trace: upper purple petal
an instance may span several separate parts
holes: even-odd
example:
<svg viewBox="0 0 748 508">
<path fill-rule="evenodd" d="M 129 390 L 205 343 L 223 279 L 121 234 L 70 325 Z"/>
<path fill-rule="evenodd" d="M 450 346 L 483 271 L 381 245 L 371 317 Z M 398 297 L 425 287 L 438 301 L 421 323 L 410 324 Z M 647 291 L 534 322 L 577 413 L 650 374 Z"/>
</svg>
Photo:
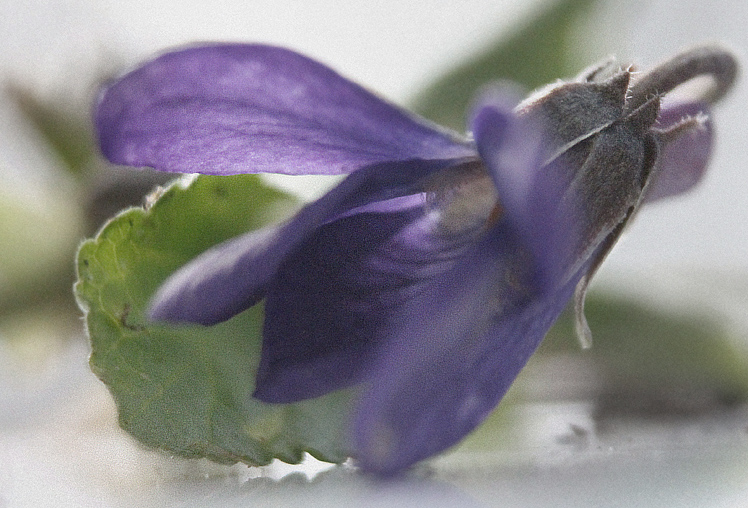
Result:
<svg viewBox="0 0 748 508">
<path fill-rule="evenodd" d="M 687 130 L 674 140 L 665 144 L 660 155 L 659 165 L 650 185 L 645 198 L 647 202 L 681 194 L 693 188 L 704 176 L 714 140 L 712 123 L 709 117 L 709 107 L 706 103 L 690 102 L 685 103 L 666 104 L 662 109 L 658 117 L 658 128 L 665 129 L 673 126 L 686 119 L 700 117 L 701 121 L 693 128 Z"/>
<path fill-rule="evenodd" d="M 95 123 L 102 151 L 112 162 L 135 166 L 150 166 L 159 170 L 188 173 L 227 174 L 270 172 L 290 174 L 343 174 L 371 164 L 412 159 L 447 159 L 473 156 L 474 151 L 467 141 L 387 102 L 321 64 L 289 50 L 270 46 L 246 44 L 218 44 L 184 49 L 165 54 L 122 77 L 103 91 L 96 110 Z"/>
<path fill-rule="evenodd" d="M 151 302 L 150 315 L 152 319 L 175 322 L 190 322 L 210 325 L 227 319 L 256 303 L 265 296 L 268 285 L 285 259 L 320 226 L 355 209 L 419 192 L 429 175 L 451 165 L 455 162 L 434 160 L 391 163 L 366 167 L 350 175 L 320 199 L 306 206 L 286 223 L 246 234 L 223 243 L 202 254 L 173 274 L 158 290 Z"/>
</svg>

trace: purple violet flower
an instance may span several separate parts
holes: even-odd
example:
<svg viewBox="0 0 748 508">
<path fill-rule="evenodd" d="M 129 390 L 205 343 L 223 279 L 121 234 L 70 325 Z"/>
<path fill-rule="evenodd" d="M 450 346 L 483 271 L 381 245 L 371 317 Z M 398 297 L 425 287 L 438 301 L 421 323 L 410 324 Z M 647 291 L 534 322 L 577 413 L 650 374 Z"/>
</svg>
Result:
<svg viewBox="0 0 748 508">
<path fill-rule="evenodd" d="M 288 50 L 264 45 L 222 44 L 188 48 L 167 53 L 125 75 L 102 92 L 95 119 L 102 151 L 112 162 L 174 172 L 225 175 L 262 172 L 293 174 L 348 174 L 339 185 L 283 223 L 230 240 L 206 252 L 174 274 L 152 299 L 152 319 L 209 325 L 225 320 L 264 299 L 266 314 L 255 398 L 271 403 L 289 403 L 359 383 L 361 393 L 352 414 L 351 440 L 358 463 L 367 470 L 389 475 L 456 444 L 492 411 L 566 305 L 574 298 L 580 337 L 589 336 L 583 314 L 584 293 L 592 275 L 642 203 L 686 191 L 703 175 L 713 139 L 708 107 L 729 89 L 737 72 L 734 58 L 722 48 L 702 47 L 686 52 L 640 76 L 611 62 L 587 70 L 574 80 L 550 85 L 521 102 L 508 87 L 490 87 L 477 99 L 468 123 L 470 137 L 459 136 L 386 102 L 319 63 Z M 698 98 L 661 106 L 663 95 L 700 74 L 713 77 L 714 86 Z"/>
</svg>

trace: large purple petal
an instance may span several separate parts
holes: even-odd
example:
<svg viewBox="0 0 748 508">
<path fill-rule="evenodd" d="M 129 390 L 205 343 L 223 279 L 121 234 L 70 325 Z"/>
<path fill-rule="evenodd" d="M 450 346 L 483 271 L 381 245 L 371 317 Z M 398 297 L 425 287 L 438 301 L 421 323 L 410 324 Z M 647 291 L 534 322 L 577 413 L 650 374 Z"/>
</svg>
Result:
<svg viewBox="0 0 748 508">
<path fill-rule="evenodd" d="M 381 332 L 386 339 L 386 348 L 371 376 L 359 404 L 354 421 L 354 440 L 358 462 L 364 469 L 382 474 L 394 473 L 455 444 L 478 425 L 495 407 L 570 298 L 578 275 L 553 293 L 535 299 L 528 284 L 532 272 L 511 228 L 505 222 L 498 226 L 451 270 L 433 281 L 416 296 L 399 308 L 389 328 Z"/>
<path fill-rule="evenodd" d="M 320 395 L 359 381 L 380 351 L 382 344 L 380 330 L 386 327 L 391 315 L 429 280 L 448 270 L 485 230 L 485 225 L 495 203 L 491 181 L 479 165 L 468 166 L 461 189 L 473 186 L 488 189 L 485 205 L 467 209 L 457 196 L 435 196 L 428 193 L 412 195 L 367 205 L 321 227 L 284 260 L 267 291 L 262 357 L 257 377 L 255 397 L 268 402 L 291 402 Z M 474 187 L 471 197 L 481 193 Z"/>
<path fill-rule="evenodd" d="M 452 165 L 456 161 L 411 161 L 370 166 L 352 174 L 323 197 L 307 206 L 286 223 L 244 235 L 223 243 L 204 253 L 180 269 L 163 284 L 152 300 L 150 314 L 152 319 L 176 322 L 190 322 L 210 325 L 227 319 L 251 306 L 264 297 L 267 286 L 286 256 L 293 251 L 319 226 L 358 207 L 419 192 L 432 173 Z"/>
<path fill-rule="evenodd" d="M 515 99 L 499 91 L 494 91 L 483 96 L 478 103 L 471 122 L 471 126 L 481 156 L 489 170 L 497 188 L 500 202 L 509 224 L 519 235 L 524 246 L 532 257 L 537 273 L 538 291 L 552 290 L 551 282 L 558 278 L 560 270 L 565 269 L 569 257 L 564 255 L 571 248 L 568 244 L 575 240 L 576 209 L 570 209 L 563 213 L 559 213 L 560 202 L 568 183 L 568 176 L 563 175 L 561 164 L 543 166 L 543 158 L 548 152 L 538 118 L 519 117 L 514 113 Z"/>
<path fill-rule="evenodd" d="M 165 54 L 129 73 L 104 90 L 97 107 L 95 123 L 103 153 L 113 162 L 133 166 L 150 166 L 160 170 L 186 173 L 227 174 L 270 172 L 290 174 L 343 174 L 371 164 L 412 159 L 440 159 L 466 157 L 475 154 L 467 141 L 395 106 L 386 102 L 323 65 L 289 50 L 270 46 L 246 44 L 218 44 L 184 49 Z"/>
<path fill-rule="evenodd" d="M 321 227 L 296 250 L 284 260 L 267 291 L 262 354 L 256 381 L 254 397 L 266 402 L 285 403 L 314 397 L 351 384 L 360 379 L 361 369 L 369 364 L 378 350 L 378 344 L 371 339 L 399 300 L 398 294 L 415 282 L 408 274 L 380 272 L 367 266 L 370 256 L 383 248 L 394 235 L 421 214 L 424 196 L 405 197 L 405 208 L 387 212 L 357 213 Z M 405 260 L 393 260 L 404 264 Z"/>
<path fill-rule="evenodd" d="M 663 147 L 656 176 L 655 174 L 644 199 L 649 202 L 687 192 L 700 182 L 705 173 L 713 143 L 713 132 L 712 123 L 709 117 L 709 106 L 704 103 L 687 102 L 664 106 L 658 117 L 658 129 L 668 129 L 689 118 L 698 119 L 695 124 Z"/>
</svg>

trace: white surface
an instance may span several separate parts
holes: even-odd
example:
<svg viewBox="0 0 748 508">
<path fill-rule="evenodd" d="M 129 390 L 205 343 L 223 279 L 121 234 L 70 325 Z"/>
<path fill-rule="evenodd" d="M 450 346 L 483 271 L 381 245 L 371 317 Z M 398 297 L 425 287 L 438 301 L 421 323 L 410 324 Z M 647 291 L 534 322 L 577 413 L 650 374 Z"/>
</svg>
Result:
<svg viewBox="0 0 748 508">
<path fill-rule="evenodd" d="M 536 507 L 605 508 L 610 507 L 743 508 L 748 497 L 748 408 L 688 420 L 644 423 L 619 421 L 605 430 L 596 430 L 585 403 L 562 403 L 519 406 L 514 412 L 522 430 L 512 442 L 448 454 L 396 481 L 377 482 L 348 467 L 329 467 L 313 461 L 305 468 L 278 464 L 260 468 L 218 466 L 203 460 L 181 460 L 141 448 L 117 427 L 113 405 L 104 387 L 85 371 L 85 352 L 78 347 L 61 356 L 57 379 L 46 389 L 47 401 L 42 407 L 35 405 L 40 395 L 26 391 L 34 410 L 0 426 L 0 508 L 75 507 L 266 507 L 297 506 L 306 508 L 339 506 L 386 507 Z"/>
</svg>

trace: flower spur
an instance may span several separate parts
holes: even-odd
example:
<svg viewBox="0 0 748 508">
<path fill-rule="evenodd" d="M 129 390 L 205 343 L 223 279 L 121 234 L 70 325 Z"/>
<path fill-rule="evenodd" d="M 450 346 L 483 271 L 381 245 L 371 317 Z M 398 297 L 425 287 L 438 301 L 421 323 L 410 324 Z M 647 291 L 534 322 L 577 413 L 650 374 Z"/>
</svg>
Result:
<svg viewBox="0 0 748 508">
<path fill-rule="evenodd" d="M 688 190 L 704 172 L 713 139 L 708 106 L 729 90 L 737 71 L 733 57 L 721 48 L 708 46 L 686 51 L 632 81 L 632 72 L 611 62 L 586 70 L 576 80 L 556 83 L 519 102 L 516 93 L 504 86 L 487 89 L 476 101 L 468 124 L 472 137 L 459 136 L 386 102 L 320 64 L 291 51 L 263 45 L 225 44 L 187 48 L 162 55 L 106 87 L 97 105 L 95 121 L 103 154 L 116 163 L 176 172 L 226 175 L 259 172 L 294 174 L 348 174 L 340 184 L 282 224 L 244 235 L 212 248 L 175 273 L 152 298 L 152 319 L 208 325 L 224 320 L 265 299 L 263 343 L 254 396 L 269 403 L 288 403 L 353 385 L 361 386 L 351 418 L 351 451 L 364 469 L 384 474 L 398 472 L 457 443 L 492 411 L 569 300 L 574 300 L 580 337 L 589 340 L 582 304 L 591 277 L 642 203 Z M 713 77 L 713 86 L 699 97 L 661 107 L 663 95 L 701 74 Z"/>
</svg>

